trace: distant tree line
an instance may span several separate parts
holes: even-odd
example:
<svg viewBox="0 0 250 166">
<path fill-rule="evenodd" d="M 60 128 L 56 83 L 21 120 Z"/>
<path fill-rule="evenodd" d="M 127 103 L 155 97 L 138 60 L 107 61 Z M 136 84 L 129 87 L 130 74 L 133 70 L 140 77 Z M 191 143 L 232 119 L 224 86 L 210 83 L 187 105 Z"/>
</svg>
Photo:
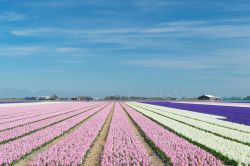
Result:
<svg viewBox="0 0 250 166">
<path fill-rule="evenodd" d="M 132 96 L 122 96 L 116 95 L 114 96 L 107 96 L 103 99 L 106 100 L 127 100 L 125 101 L 134 100 L 176 100 L 176 98 L 169 97 L 163 98 L 165 97 L 148 97 Z"/>
</svg>

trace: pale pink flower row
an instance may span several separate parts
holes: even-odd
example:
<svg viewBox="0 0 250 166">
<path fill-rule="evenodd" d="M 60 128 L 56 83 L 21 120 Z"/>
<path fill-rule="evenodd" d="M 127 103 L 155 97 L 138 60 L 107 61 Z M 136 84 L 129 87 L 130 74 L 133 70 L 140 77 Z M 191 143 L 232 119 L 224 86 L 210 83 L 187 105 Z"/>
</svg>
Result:
<svg viewBox="0 0 250 166">
<path fill-rule="evenodd" d="M 164 152 L 167 157 L 170 158 L 170 162 L 175 166 L 184 166 L 188 165 L 197 166 L 205 166 L 209 165 L 216 166 L 223 165 L 218 159 L 209 153 L 196 146 L 190 143 L 184 139 L 169 131 L 159 125 L 130 107 L 124 104 L 123 105 L 126 109 L 135 122 L 137 123 L 146 135 L 160 150 Z"/>
<path fill-rule="evenodd" d="M 135 135 L 132 128 L 129 123 L 124 111 L 120 104 L 116 104 L 115 110 L 113 116 L 108 135 L 101 158 L 101 165 L 104 166 L 108 166 L 129 165 L 139 165 L 146 166 L 150 165 L 150 159 L 147 153 L 147 152 L 143 146 Z"/>
<path fill-rule="evenodd" d="M 28 105 L 24 106 L 8 107 L 0 107 L 0 119 L 2 120 L 4 118 L 18 117 L 26 114 L 31 114 L 37 111 L 43 112 L 43 111 L 48 109 L 51 110 L 60 108 L 64 108 L 68 106 L 75 105 L 75 106 L 79 104 L 77 103 L 73 103 L 73 102 L 71 103 L 63 103 L 57 104 L 59 103 L 51 104 L 44 104 Z"/>
<path fill-rule="evenodd" d="M 89 109 L 89 108 L 93 108 L 93 106 L 91 107 L 74 111 L 70 110 L 72 111 L 61 112 L 57 115 L 52 113 L 50 116 L 45 119 L 32 123 L 30 123 L 26 125 L 18 127 L 16 127 L 12 129 L 0 132 L 0 142 L 1 142 L 17 137 L 22 135 L 33 131 L 53 124 L 60 121 L 72 116 L 76 115 Z M 70 108 L 74 110 L 76 108 Z"/>
<path fill-rule="evenodd" d="M 29 163 L 29 165 L 34 166 L 51 165 L 49 166 L 66 165 L 76 166 L 80 164 L 81 164 L 85 154 L 86 154 L 90 147 L 93 142 L 97 136 L 103 125 L 107 117 L 111 110 L 112 106 L 112 104 L 108 104 L 110 105 L 106 107 L 100 112 L 99 112 L 86 122 L 79 128 L 71 134 L 62 140 L 55 144 L 45 151 L 39 154 L 34 160 Z"/>
<path fill-rule="evenodd" d="M 32 152 L 32 150 L 46 143 L 55 138 L 76 125 L 99 110 L 99 109 L 103 107 L 101 106 L 98 107 L 91 110 L 76 116 L 61 122 L 49 127 L 26 136 L 11 142 L 4 144 L 0 145 L 0 165 L 3 164 L 9 165 L 10 164 L 14 161 L 19 159 L 26 154 Z"/>
<path fill-rule="evenodd" d="M 49 109 L 50 108 L 44 109 L 39 108 L 39 112 L 35 111 L 35 112 L 33 115 L 25 116 L 13 119 L 9 121 L 5 122 L 2 124 L 0 124 L 0 132 L 1 130 L 5 130 L 11 128 L 12 128 L 34 122 L 44 119 L 49 118 L 49 117 L 64 113 L 78 109 L 89 106 L 88 103 L 86 106 L 80 105 L 76 104 L 78 105 L 68 105 L 63 108 L 62 106 L 58 107 L 53 106 Z M 42 112 L 44 113 L 39 113 Z M 60 105 L 59 103 L 58 105 Z"/>
</svg>

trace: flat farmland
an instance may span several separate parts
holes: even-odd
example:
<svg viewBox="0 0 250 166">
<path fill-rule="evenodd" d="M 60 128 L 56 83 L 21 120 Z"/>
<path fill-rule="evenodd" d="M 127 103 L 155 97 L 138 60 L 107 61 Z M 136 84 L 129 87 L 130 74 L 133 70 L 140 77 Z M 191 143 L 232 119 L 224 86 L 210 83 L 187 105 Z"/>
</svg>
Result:
<svg viewBox="0 0 250 166">
<path fill-rule="evenodd" d="M 100 102 L 55 102 L 0 104 L 0 165 L 7 166 L 11 165 L 24 166 L 93 166 L 125 166 L 129 165 L 142 166 L 157 165 L 190 166 L 197 166 L 246 165 L 250 165 L 250 128 L 249 124 L 250 112 L 250 108 L 246 106 L 239 108 L 240 103 L 235 106 L 225 106 L 200 104 L 187 105 L 187 103 L 151 102 L 144 103 L 138 102 L 118 102 L 104 101 Z"/>
</svg>

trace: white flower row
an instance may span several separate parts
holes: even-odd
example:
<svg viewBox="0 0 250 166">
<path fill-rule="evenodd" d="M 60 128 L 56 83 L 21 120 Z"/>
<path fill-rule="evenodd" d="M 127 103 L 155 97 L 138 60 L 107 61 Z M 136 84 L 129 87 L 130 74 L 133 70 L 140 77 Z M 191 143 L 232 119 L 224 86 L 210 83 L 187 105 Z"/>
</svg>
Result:
<svg viewBox="0 0 250 166">
<path fill-rule="evenodd" d="M 227 117 L 222 116 L 209 114 L 197 112 L 186 110 L 178 109 L 169 107 L 161 106 L 150 104 L 144 103 L 134 102 L 132 103 L 140 106 L 155 108 L 163 110 L 169 110 L 173 112 L 176 112 L 177 111 L 183 114 L 184 116 L 184 114 L 187 115 L 194 117 L 198 116 L 199 117 L 213 119 L 224 119 Z"/>
<path fill-rule="evenodd" d="M 149 108 L 154 108 L 158 110 L 167 111 L 165 112 L 173 113 L 189 117 L 194 119 L 198 119 L 205 122 L 212 123 L 216 125 L 222 126 L 240 131 L 241 131 L 245 132 L 250 133 L 250 126 L 245 125 L 231 122 L 227 121 L 219 120 L 220 118 L 218 119 L 218 116 L 214 116 L 214 115 L 209 116 L 209 114 L 202 113 L 198 113 L 190 111 L 178 109 L 170 108 L 168 107 L 158 106 L 147 104 L 137 103 L 137 102 L 133 104 L 135 104 L 142 107 Z"/>
<path fill-rule="evenodd" d="M 250 145 L 250 134 L 238 131 L 223 127 L 215 125 L 201 121 L 193 119 L 170 113 L 166 111 L 158 110 L 154 108 L 145 107 L 141 106 L 144 108 L 151 110 L 160 114 L 174 119 L 185 123 L 189 125 L 195 126 L 201 129 L 214 133 L 221 135 L 225 137 L 240 141 L 240 142 L 249 143 Z M 138 108 L 140 107 L 137 107 L 135 104 L 136 108 Z"/>
<path fill-rule="evenodd" d="M 201 130 L 195 128 L 185 124 L 176 121 L 162 116 L 141 108 L 136 107 L 136 110 L 148 116 L 171 129 L 177 133 L 178 133 L 196 142 L 216 151 L 222 154 L 227 157 L 236 161 L 240 164 L 238 165 L 250 164 L 250 147 L 246 145 L 232 141 Z M 127 103 L 132 107 L 135 107 L 131 103 Z"/>
</svg>

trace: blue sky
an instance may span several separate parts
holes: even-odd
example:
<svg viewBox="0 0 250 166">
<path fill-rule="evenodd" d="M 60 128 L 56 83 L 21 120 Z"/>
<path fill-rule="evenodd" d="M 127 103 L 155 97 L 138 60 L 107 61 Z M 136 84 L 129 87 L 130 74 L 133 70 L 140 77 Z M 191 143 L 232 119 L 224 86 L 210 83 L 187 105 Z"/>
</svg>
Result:
<svg viewBox="0 0 250 166">
<path fill-rule="evenodd" d="M 207 1 L 197 0 L 98 0 L 22 0 L 0 0 L 0 97 L 36 95 L 45 95 L 53 93 L 64 96 L 83 95 L 101 96 L 114 94 L 123 95 L 162 96 L 196 96 L 204 93 L 222 96 L 241 96 L 250 95 L 250 2 L 246 0 L 211 0 Z"/>
</svg>

